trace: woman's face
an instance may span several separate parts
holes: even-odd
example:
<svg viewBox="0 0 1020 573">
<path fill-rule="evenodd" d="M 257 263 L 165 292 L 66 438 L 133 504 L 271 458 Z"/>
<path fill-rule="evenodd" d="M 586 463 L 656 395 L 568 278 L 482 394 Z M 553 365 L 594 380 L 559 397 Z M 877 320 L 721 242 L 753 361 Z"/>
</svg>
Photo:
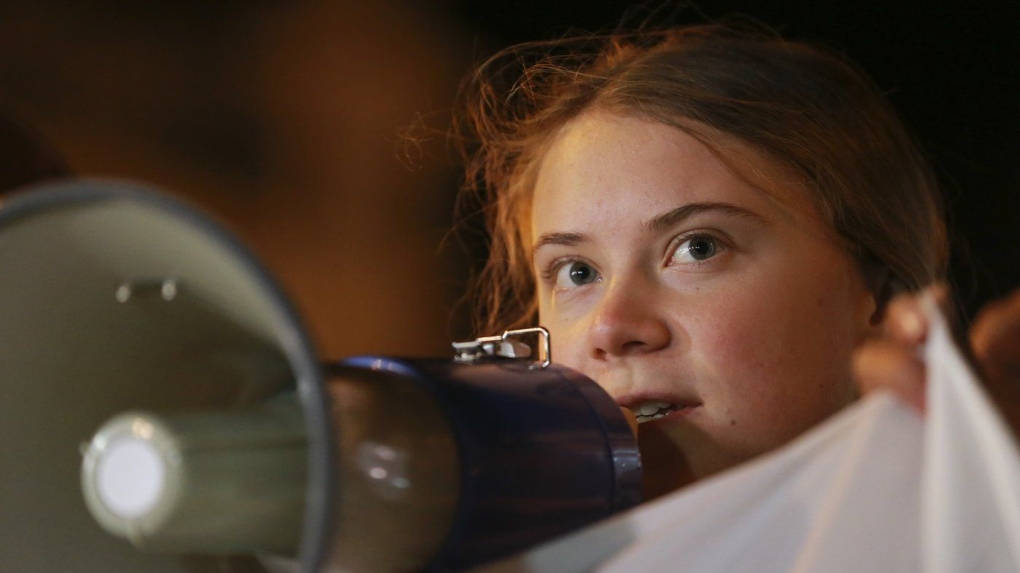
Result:
<svg viewBox="0 0 1020 573">
<path fill-rule="evenodd" d="M 649 495 L 657 495 L 781 445 L 852 401 L 856 394 L 850 370 L 853 347 L 873 329 L 874 300 L 855 261 L 837 243 L 808 200 L 805 190 L 791 184 L 761 181 L 776 188 L 767 193 L 738 177 L 700 141 L 676 128 L 648 120 L 594 111 L 578 117 L 557 135 L 540 164 L 533 196 L 532 241 L 542 323 L 551 333 L 554 360 L 586 374 L 639 416 L 639 434 Z M 719 148 L 750 168 L 743 170 L 757 180 L 772 169 L 739 144 Z"/>
</svg>

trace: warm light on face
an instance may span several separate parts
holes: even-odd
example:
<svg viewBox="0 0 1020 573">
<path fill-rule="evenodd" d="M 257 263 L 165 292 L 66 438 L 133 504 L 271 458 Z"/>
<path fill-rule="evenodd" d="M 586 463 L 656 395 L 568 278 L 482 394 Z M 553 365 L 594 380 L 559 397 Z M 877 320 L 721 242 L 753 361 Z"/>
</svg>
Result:
<svg viewBox="0 0 1020 573">
<path fill-rule="evenodd" d="M 647 469 L 672 467 L 680 460 L 690 479 L 707 475 L 780 445 L 849 403 L 855 396 L 849 364 L 855 343 L 868 331 L 873 302 L 853 258 L 838 246 L 800 189 L 782 190 L 782 200 L 739 177 L 698 139 L 673 127 L 631 117 L 589 111 L 570 124 L 554 142 L 542 162 L 535 187 L 531 234 L 542 324 L 551 330 L 556 359 L 593 377 L 623 405 L 647 412 L 641 431 Z"/>
</svg>

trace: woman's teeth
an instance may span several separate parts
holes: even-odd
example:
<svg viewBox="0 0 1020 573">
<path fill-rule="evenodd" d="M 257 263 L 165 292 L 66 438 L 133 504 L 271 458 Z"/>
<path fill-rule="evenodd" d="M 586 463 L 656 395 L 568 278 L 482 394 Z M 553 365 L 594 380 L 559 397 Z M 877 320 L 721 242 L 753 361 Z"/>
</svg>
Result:
<svg viewBox="0 0 1020 573">
<path fill-rule="evenodd" d="M 650 401 L 631 408 L 639 424 L 660 418 L 665 416 L 671 412 L 680 409 L 676 404 L 660 401 Z"/>
</svg>

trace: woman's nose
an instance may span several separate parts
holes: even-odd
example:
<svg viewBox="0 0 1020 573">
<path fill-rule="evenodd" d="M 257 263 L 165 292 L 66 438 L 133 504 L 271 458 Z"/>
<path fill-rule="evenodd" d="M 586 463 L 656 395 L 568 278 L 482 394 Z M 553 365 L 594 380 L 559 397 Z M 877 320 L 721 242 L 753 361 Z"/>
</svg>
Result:
<svg viewBox="0 0 1020 573">
<path fill-rule="evenodd" d="M 589 334 L 591 347 L 590 352 L 594 358 L 603 359 L 654 352 L 669 345 L 671 336 L 669 326 L 659 306 L 661 302 L 650 285 L 621 284 L 610 285 L 594 311 Z"/>
</svg>

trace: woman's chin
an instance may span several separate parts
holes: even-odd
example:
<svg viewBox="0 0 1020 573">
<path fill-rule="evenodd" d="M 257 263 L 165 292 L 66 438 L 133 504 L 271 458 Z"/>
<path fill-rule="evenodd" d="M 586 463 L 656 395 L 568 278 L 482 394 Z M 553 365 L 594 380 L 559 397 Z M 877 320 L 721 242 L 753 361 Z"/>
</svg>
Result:
<svg viewBox="0 0 1020 573">
<path fill-rule="evenodd" d="M 698 477 L 693 472 L 685 453 L 669 436 L 650 425 L 639 427 L 638 442 L 642 461 L 643 483 L 643 500 L 649 501 L 673 492 L 696 481 Z"/>
<path fill-rule="evenodd" d="M 688 486 L 699 480 L 721 472 L 747 460 L 748 456 L 728 451 L 710 435 L 690 425 L 679 428 L 665 419 L 639 425 L 638 441 L 642 462 L 644 500 L 649 501 Z"/>
</svg>

